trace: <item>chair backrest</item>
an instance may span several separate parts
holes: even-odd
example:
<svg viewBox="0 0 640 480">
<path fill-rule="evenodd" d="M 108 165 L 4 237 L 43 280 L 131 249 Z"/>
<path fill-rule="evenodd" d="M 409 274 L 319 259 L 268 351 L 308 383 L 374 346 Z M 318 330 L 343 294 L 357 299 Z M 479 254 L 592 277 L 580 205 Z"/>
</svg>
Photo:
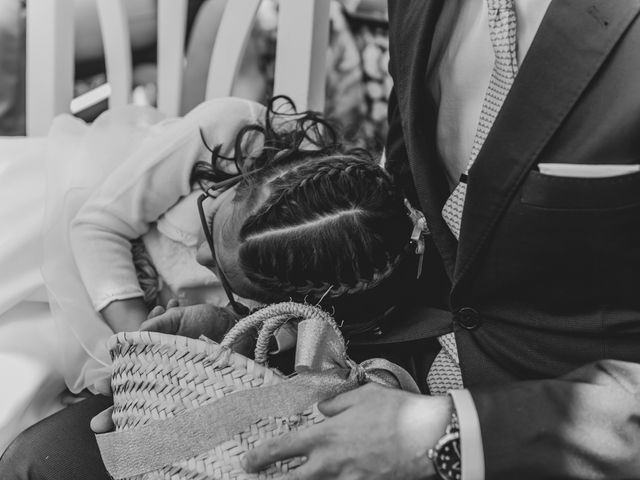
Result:
<svg viewBox="0 0 640 480">
<path fill-rule="evenodd" d="M 27 131 L 29 135 L 45 134 L 55 114 L 69 111 L 73 94 L 74 66 L 73 41 L 73 0 L 28 0 L 27 5 Z M 324 105 L 324 88 L 329 26 L 329 0 L 279 0 L 278 26 L 275 69 L 274 94 L 285 94 L 291 97 L 300 109 L 322 110 Z M 251 31 L 261 0 L 207 0 L 220 3 L 223 13 L 218 28 L 212 28 L 212 35 L 216 35 L 210 60 L 204 99 L 230 95 Z M 180 113 L 185 60 L 185 38 L 187 18 L 187 0 L 158 0 L 158 65 L 158 108 L 166 114 L 174 116 Z M 130 42 L 130 34 L 124 7 L 126 0 L 96 0 L 104 48 L 110 107 L 127 104 L 131 101 L 132 73 L 133 69 Z"/>
</svg>

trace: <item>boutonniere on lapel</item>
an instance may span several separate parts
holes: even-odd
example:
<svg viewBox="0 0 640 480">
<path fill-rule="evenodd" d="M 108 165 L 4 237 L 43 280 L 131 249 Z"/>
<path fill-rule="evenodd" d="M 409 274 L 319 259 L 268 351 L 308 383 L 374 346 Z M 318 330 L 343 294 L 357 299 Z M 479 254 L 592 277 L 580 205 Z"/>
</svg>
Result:
<svg viewBox="0 0 640 480">
<path fill-rule="evenodd" d="M 420 211 L 412 207 L 409 202 L 405 198 L 405 204 L 408 210 L 411 219 L 413 223 L 413 228 L 411 236 L 411 242 L 415 247 L 415 254 L 419 256 L 417 274 L 418 280 L 421 276 L 424 257 L 425 247 L 425 237 L 430 234 L 424 214 Z"/>
</svg>

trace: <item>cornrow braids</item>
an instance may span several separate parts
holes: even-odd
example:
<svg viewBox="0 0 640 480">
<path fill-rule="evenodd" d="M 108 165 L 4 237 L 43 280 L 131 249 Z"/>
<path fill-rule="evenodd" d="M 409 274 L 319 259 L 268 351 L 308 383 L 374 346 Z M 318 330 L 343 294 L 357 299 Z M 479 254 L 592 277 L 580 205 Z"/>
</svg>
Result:
<svg viewBox="0 0 640 480">
<path fill-rule="evenodd" d="M 374 273 L 371 279 L 366 280 L 362 279 L 353 284 L 333 282 L 321 282 L 309 280 L 303 283 L 295 285 L 286 283 L 279 279 L 257 272 L 248 273 L 251 279 L 265 288 L 269 290 L 278 292 L 293 299 L 308 301 L 316 301 L 326 296 L 331 299 L 363 292 L 374 288 L 391 275 L 402 258 L 399 255 L 395 262 L 388 264 L 386 269 Z"/>
<path fill-rule="evenodd" d="M 315 112 L 283 113 L 275 105 L 282 101 L 295 112 L 293 102 L 285 97 L 278 97 L 269 102 L 263 124 L 244 127 L 236 136 L 234 158 L 242 177 L 236 188 L 234 202 L 243 202 L 250 213 L 240 229 L 239 264 L 248 279 L 266 293 L 264 300 L 323 301 L 325 306 L 350 304 L 351 299 L 367 297 L 367 314 L 384 311 L 397 300 L 395 293 L 404 283 L 393 281 L 408 255 L 412 224 L 402 197 L 388 174 L 374 162 L 369 153 L 362 149 L 346 150 L 332 124 Z M 211 162 L 196 165 L 192 172 L 192 181 L 206 190 L 208 184 L 219 180 L 221 173 L 216 171 L 221 148 L 213 147 Z M 248 136 L 257 132 L 263 136 L 264 148 L 253 158 L 242 151 Z"/>
<path fill-rule="evenodd" d="M 351 154 L 333 155 L 300 163 L 268 182 L 269 197 L 245 222 L 240 232 L 240 260 L 243 270 L 249 279 L 271 291 L 279 291 L 297 299 L 305 297 L 317 299 L 329 290 L 328 298 L 356 293 L 373 288 L 389 277 L 407 249 L 412 226 L 402 199 L 395 189 L 388 175 L 379 167 L 367 160 Z"/>
</svg>

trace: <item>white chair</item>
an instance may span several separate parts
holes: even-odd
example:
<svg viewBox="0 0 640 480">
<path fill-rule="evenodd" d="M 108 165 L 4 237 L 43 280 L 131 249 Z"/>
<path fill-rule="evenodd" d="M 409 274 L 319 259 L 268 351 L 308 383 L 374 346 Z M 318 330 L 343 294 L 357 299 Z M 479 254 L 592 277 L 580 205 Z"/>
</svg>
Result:
<svg viewBox="0 0 640 480">
<path fill-rule="evenodd" d="M 28 0 L 27 5 L 27 135 L 44 135 L 56 114 L 69 111 L 73 93 L 73 0 Z M 286 94 L 294 100 L 299 109 L 323 110 L 324 102 L 325 67 L 329 28 L 329 0 L 279 0 L 278 32 L 276 54 L 274 94 Z M 230 95 L 250 33 L 254 18 L 261 0 L 208 0 L 219 3 L 224 10 L 217 32 L 209 65 L 204 99 Z M 181 114 L 181 98 L 185 66 L 184 43 L 188 0 L 158 0 L 158 108 L 169 116 Z M 131 103 L 132 71 L 130 37 L 124 9 L 124 0 L 96 0 L 104 44 L 110 107 Z"/>
</svg>

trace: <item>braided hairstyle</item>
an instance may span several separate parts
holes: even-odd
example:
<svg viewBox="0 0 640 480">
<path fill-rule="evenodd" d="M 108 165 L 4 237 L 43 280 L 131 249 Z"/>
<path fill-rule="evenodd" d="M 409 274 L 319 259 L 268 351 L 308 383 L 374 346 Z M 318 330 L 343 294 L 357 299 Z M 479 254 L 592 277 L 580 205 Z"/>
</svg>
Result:
<svg viewBox="0 0 640 480">
<path fill-rule="evenodd" d="M 407 255 L 412 226 L 403 198 L 393 184 L 390 176 L 362 149 L 344 149 L 332 124 L 315 113 L 285 114 L 276 112 L 275 106 L 276 97 L 268 106 L 264 124 L 246 127 L 238 133 L 234 160 L 241 171 L 248 171 L 238 185 L 234 201 L 245 200 L 251 210 L 240 231 L 239 263 L 247 278 L 270 295 L 270 299 L 316 302 L 322 299 L 325 305 L 345 305 L 344 299 L 354 299 L 358 294 L 382 291 L 379 287 L 393 282 L 392 277 Z M 205 189 L 208 182 L 222 179 L 226 174 L 216 171 L 220 148 L 212 150 L 212 163 L 195 165 L 191 178 Z M 262 133 L 265 146 L 256 158 L 245 158 L 241 150 L 246 136 L 254 132 Z M 397 300 L 387 287 L 382 300 L 379 294 L 366 296 L 381 308 Z"/>
</svg>

